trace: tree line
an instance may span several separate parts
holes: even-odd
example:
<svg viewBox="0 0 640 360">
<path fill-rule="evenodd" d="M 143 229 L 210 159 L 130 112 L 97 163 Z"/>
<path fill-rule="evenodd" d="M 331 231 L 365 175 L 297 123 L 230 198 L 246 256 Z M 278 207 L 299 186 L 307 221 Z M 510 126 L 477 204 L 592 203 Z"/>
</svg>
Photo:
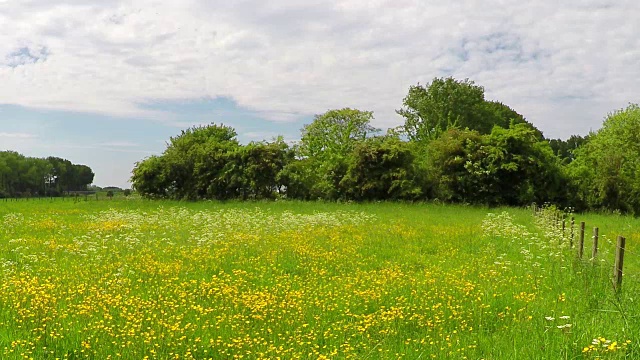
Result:
<svg viewBox="0 0 640 360">
<path fill-rule="evenodd" d="M 575 135 L 566 140 L 545 138 L 542 132 L 512 108 L 500 102 L 485 100 L 484 88 L 471 81 L 436 77 L 430 84 L 411 86 L 398 112 L 405 120 L 404 124 L 385 133 L 371 125 L 374 113 L 350 108 L 331 110 L 316 117 L 301 129 L 301 141 L 291 146 L 281 138 L 241 145 L 234 129 L 221 124 L 193 127 L 170 139 L 164 152 L 138 162 L 132 172 L 131 184 L 144 197 L 194 200 L 205 199 L 271 199 L 277 197 L 306 200 L 346 200 L 363 201 L 386 200 L 437 200 L 446 202 L 497 205 L 524 205 L 549 201 L 581 210 L 617 210 L 640 214 L 640 181 L 636 173 L 640 168 L 640 111 L 636 104 L 612 113 L 605 119 L 603 128 L 586 136 Z"/>
<path fill-rule="evenodd" d="M 56 157 L 40 158 L 28 157 L 13 151 L 1 151 L 0 156 L 0 197 L 59 196 L 69 191 L 86 191 L 88 185 L 92 183 L 94 178 L 94 174 L 89 166 L 74 164 L 68 160 Z"/>
</svg>

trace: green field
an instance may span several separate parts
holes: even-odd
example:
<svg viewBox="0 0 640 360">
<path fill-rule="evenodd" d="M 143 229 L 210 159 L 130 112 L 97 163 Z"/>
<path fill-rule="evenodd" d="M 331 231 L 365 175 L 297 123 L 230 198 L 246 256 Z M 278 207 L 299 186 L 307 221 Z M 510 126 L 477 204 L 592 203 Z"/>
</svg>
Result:
<svg viewBox="0 0 640 360">
<path fill-rule="evenodd" d="M 242 203 L 178 203 L 120 199 L 111 201 L 64 202 L 47 200 L 0 203 L 0 359 L 236 359 L 398 359 L 551 359 L 640 358 L 640 220 L 621 216 L 577 215 L 576 219 L 601 228 L 601 257 L 578 261 L 574 250 L 558 239 L 558 232 L 533 219 L 532 210 L 498 209 L 427 204 L 336 204 L 288 202 Z M 616 234 L 627 235 L 626 273 L 622 292 L 616 295 L 610 282 Z M 587 237 L 585 253 L 590 254 L 591 238 Z"/>
</svg>

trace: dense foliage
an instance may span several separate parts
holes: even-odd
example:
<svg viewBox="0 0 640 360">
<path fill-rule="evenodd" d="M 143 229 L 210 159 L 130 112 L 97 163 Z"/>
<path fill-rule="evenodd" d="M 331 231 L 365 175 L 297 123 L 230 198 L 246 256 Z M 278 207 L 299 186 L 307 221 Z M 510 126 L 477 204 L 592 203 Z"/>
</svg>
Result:
<svg viewBox="0 0 640 360">
<path fill-rule="evenodd" d="M 282 184 L 279 180 L 283 168 L 293 157 L 284 141 L 280 139 L 270 142 L 254 142 L 244 146 L 240 145 L 236 138 L 235 129 L 222 125 L 199 126 L 181 132 L 181 135 L 171 138 L 169 145 L 162 156 L 153 156 L 137 164 L 133 172 L 132 182 L 138 193 L 148 197 L 197 200 L 195 199 L 270 198 L 281 190 Z"/>
<path fill-rule="evenodd" d="M 448 202 L 496 205 L 520 205 L 548 201 L 581 209 L 606 209 L 640 213 L 640 181 L 636 181 L 640 165 L 640 109 L 634 105 L 609 115 L 602 130 L 594 134 L 549 140 L 520 114 L 502 102 L 485 100 L 484 89 L 471 81 L 436 78 L 427 86 L 411 86 L 398 113 L 405 118 L 404 126 L 390 130 L 384 135 L 371 125 L 373 113 L 347 108 L 327 111 L 303 127 L 300 142 L 291 146 L 280 138 L 271 142 L 255 142 L 245 145 L 239 144 L 234 128 L 215 124 L 192 128 L 171 139 L 164 153 L 139 162 L 133 171 L 132 184 L 142 196 L 154 198 L 189 199 L 261 199 L 278 197 L 307 200 L 436 200 Z"/>
<path fill-rule="evenodd" d="M 39 158 L 27 157 L 12 151 L 0 152 L 0 197 L 56 196 L 68 191 L 80 191 L 87 190 L 87 186 L 93 182 L 94 174 L 88 166 L 73 164 L 68 160 L 55 157 Z"/>
<path fill-rule="evenodd" d="M 570 164 L 569 168 L 577 190 L 577 200 L 586 207 L 597 209 L 608 209 L 640 214 L 640 107 L 636 105 L 629 105 L 626 109 L 613 112 L 608 116 L 600 130 L 590 136 L 590 140 L 583 146 L 575 150 L 575 160 Z"/>
<path fill-rule="evenodd" d="M 482 134 L 490 134 L 494 126 L 509 127 L 511 123 L 524 123 L 534 128 L 524 117 L 506 105 L 499 102 L 485 100 L 484 88 L 469 80 L 459 81 L 452 78 L 436 78 L 426 87 L 421 85 L 411 86 L 408 94 L 404 99 L 402 109 L 396 110 L 398 114 L 405 118 L 404 130 L 411 141 L 427 141 L 436 139 L 448 129 L 453 128 L 476 130 Z M 536 129 L 538 135 L 541 139 L 543 134 Z"/>
<path fill-rule="evenodd" d="M 583 145 L 589 140 L 589 135 L 585 136 L 573 135 L 566 140 L 558 139 L 552 139 L 548 141 L 555 155 L 559 157 L 563 162 L 564 164 L 568 164 L 574 160 L 576 155 L 575 151 Z"/>
<path fill-rule="evenodd" d="M 538 140 L 535 132 L 522 123 L 506 129 L 496 126 L 490 135 L 480 135 L 477 131 L 465 130 L 449 130 L 428 145 L 428 158 L 431 180 L 436 187 L 435 195 L 440 199 L 455 202 L 519 205 L 548 200 L 562 200 L 563 181 L 559 162 L 546 142 Z"/>
</svg>

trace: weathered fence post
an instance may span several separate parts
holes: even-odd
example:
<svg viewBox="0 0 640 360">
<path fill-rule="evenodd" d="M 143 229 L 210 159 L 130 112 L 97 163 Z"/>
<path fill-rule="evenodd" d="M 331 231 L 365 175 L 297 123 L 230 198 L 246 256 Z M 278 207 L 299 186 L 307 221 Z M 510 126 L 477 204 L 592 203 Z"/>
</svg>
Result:
<svg viewBox="0 0 640 360">
<path fill-rule="evenodd" d="M 563 216 L 562 224 L 562 228 L 561 241 L 562 244 L 565 240 L 566 226 L 566 221 Z"/>
<path fill-rule="evenodd" d="M 570 242 L 572 245 L 575 237 L 575 219 L 572 215 L 571 219 L 570 228 L 571 226 L 570 233 Z"/>
<path fill-rule="evenodd" d="M 580 223 L 580 229 L 579 248 L 579 258 L 582 259 L 584 250 L 584 246 L 585 228 L 585 223 L 584 221 Z"/>
<path fill-rule="evenodd" d="M 623 274 L 623 266 L 624 254 L 626 239 L 622 236 L 618 236 L 617 240 L 616 253 L 614 272 L 614 290 L 619 291 L 621 287 Z"/>
<path fill-rule="evenodd" d="M 592 259 L 596 260 L 595 259 L 597 255 L 598 247 L 599 229 L 598 227 L 594 227 L 593 232 L 593 240 L 592 255 Z"/>
</svg>

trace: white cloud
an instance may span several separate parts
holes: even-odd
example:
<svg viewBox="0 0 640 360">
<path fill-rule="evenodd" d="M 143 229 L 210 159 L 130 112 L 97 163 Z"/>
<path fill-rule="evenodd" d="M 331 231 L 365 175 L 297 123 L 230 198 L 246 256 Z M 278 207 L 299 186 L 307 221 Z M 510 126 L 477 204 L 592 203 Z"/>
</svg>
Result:
<svg viewBox="0 0 640 360">
<path fill-rule="evenodd" d="M 115 142 L 106 142 L 99 144 L 99 146 L 106 147 L 122 148 L 126 148 L 139 147 L 140 145 L 136 143 L 124 141 L 117 141 Z"/>
<path fill-rule="evenodd" d="M 151 102 L 226 96 L 269 120 L 282 121 L 347 106 L 375 111 L 377 126 L 396 126 L 401 120 L 394 114 L 411 84 L 428 82 L 437 75 L 472 79 L 486 88 L 488 97 L 509 104 L 551 136 L 565 136 L 598 128 L 605 114 L 630 102 L 640 102 L 640 44 L 639 29 L 640 3 L 634 0 L 593 0 L 518 2 L 459 0 L 444 2 L 427 2 L 418 0 L 274 1 L 139 0 L 131 1 L 30 0 L 0 3 L 0 22 L 7 31 L 0 33 L 0 99 L 5 103 L 34 107 L 154 118 L 171 123 L 171 115 L 142 106 Z"/>
<path fill-rule="evenodd" d="M 242 133 L 239 135 L 251 141 L 255 141 L 270 140 L 278 137 L 280 134 L 276 132 L 268 131 L 250 131 Z"/>
<path fill-rule="evenodd" d="M 82 145 L 74 144 L 57 143 L 50 145 L 42 145 L 41 148 L 48 149 L 59 150 L 63 149 L 70 150 L 92 150 L 92 152 L 98 152 L 127 153 L 147 155 L 151 155 L 158 154 L 158 151 L 149 150 L 141 149 L 131 149 L 129 145 L 124 146 L 120 145 L 108 144 L 108 143 L 97 145 Z"/>
<path fill-rule="evenodd" d="M 32 139 L 37 137 L 37 135 L 28 133 L 20 133 L 4 132 L 0 132 L 0 138 L 24 139 Z"/>
</svg>

